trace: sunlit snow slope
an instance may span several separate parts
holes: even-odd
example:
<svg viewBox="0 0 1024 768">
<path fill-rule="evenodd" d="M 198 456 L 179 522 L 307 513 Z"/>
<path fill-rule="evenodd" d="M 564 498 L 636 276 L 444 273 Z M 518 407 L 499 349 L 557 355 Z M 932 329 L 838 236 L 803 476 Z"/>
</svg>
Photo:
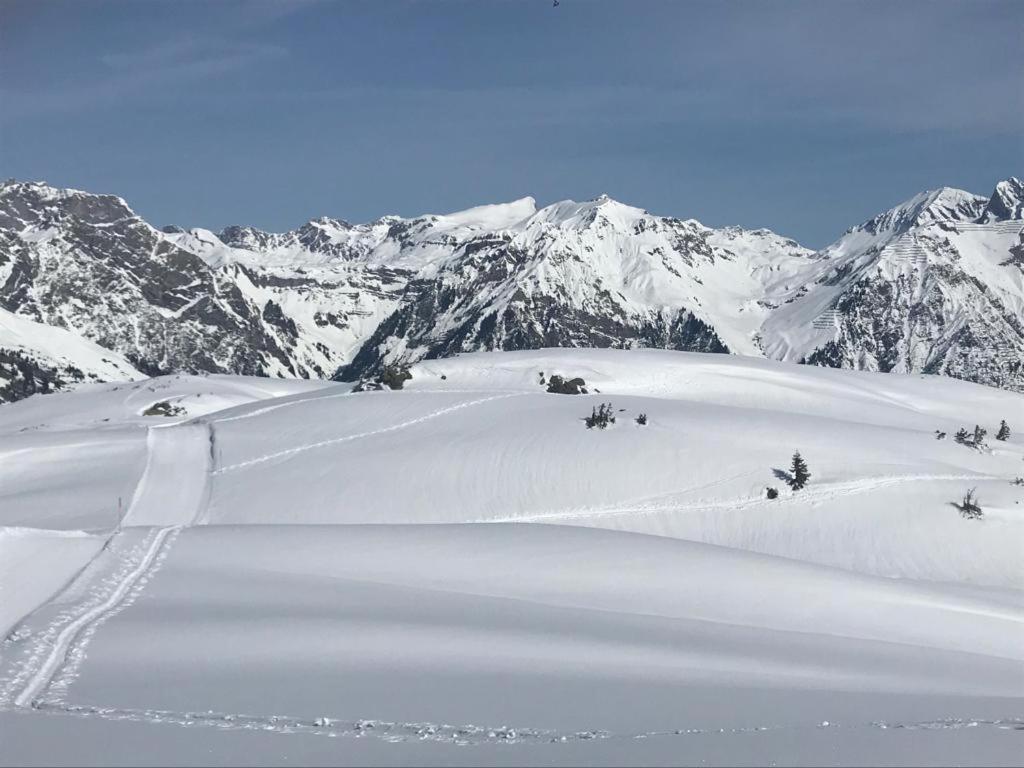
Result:
<svg viewBox="0 0 1024 768">
<path fill-rule="evenodd" d="M 9 741 L 1 762 L 70 760 L 69 747 L 45 738 L 47 722 L 77 734 L 74 759 L 104 763 L 108 740 L 124 738 L 124 759 L 140 757 L 132 744 L 159 745 L 160 761 L 494 764 L 840 762 L 1013 764 L 1019 755 L 1024 669 L 1024 488 L 1011 482 L 1024 470 L 1022 432 L 994 441 L 1000 419 L 1024 431 L 1024 396 L 946 378 L 843 371 L 724 356 L 646 350 L 544 350 L 477 354 L 418 363 L 403 391 L 349 392 L 349 387 L 223 377 L 172 377 L 31 398 L 0 409 L 0 556 L 0 587 L 26 579 L 35 588 L 0 614 L 10 631 L 0 650 L 0 731 Z M 810 485 L 792 493 L 780 477 L 798 448 L 810 465 Z M 555 374 L 586 379 L 587 395 L 548 394 L 540 381 Z M 617 419 L 608 430 L 586 430 L 582 420 L 600 402 L 612 402 Z M 988 446 L 977 451 L 951 440 L 959 426 L 989 428 Z M 967 521 L 950 505 L 975 487 L 985 516 Z M 158 401 L 186 408 L 174 417 L 141 415 Z"/>
</svg>

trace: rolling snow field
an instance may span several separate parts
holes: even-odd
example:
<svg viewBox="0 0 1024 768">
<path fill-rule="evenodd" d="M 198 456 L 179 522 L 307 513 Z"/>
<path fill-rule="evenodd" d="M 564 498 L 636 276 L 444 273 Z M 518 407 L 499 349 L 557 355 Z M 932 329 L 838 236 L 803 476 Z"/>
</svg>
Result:
<svg viewBox="0 0 1024 768">
<path fill-rule="evenodd" d="M 85 386 L 0 407 L 0 764 L 218 765 L 243 764 L 595 764 L 1018 764 L 1024 754 L 1024 484 L 1024 395 L 947 378 L 845 371 L 730 356 L 650 350 L 558 350 L 478 353 L 418 363 L 402 391 L 352 392 L 352 384 L 223 376 L 175 376 Z M 554 375 L 585 378 L 588 395 L 549 394 L 541 381 Z M 797 448 L 810 466 L 810 484 L 792 492 L 783 479 Z M 609 401 L 617 420 L 606 430 L 585 428 L 582 418 Z M 980 450 L 954 442 L 953 434 L 978 423 L 989 431 Z M 984 517 L 969 521 L 952 505 L 975 487 Z M 1015 430 L 1006 442 L 994 439 L 1003 418 Z"/>
</svg>

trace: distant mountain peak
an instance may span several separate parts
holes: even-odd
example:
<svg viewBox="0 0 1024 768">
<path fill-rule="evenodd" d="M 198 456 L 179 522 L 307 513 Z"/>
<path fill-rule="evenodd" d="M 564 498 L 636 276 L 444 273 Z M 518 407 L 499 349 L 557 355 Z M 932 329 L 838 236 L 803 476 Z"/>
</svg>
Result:
<svg viewBox="0 0 1024 768">
<path fill-rule="evenodd" d="M 997 183 L 981 217 L 981 221 L 987 222 L 1024 219 L 1024 181 L 1016 177 L 1011 177 Z"/>
<path fill-rule="evenodd" d="M 941 222 L 974 221 L 980 216 L 988 200 L 981 196 L 962 190 L 950 187 L 942 187 L 937 189 L 922 192 L 878 215 L 856 228 L 876 234 L 887 232 L 899 234 L 913 227 Z"/>
<path fill-rule="evenodd" d="M 940 373 L 1024 390 L 1024 335 L 1018 326 L 1024 302 L 1019 283 L 1019 229 L 1004 220 L 1021 218 L 1022 182 L 1012 177 L 998 183 L 990 198 L 947 187 L 920 193 L 857 227 L 817 254 L 767 229 L 710 228 L 695 220 L 655 215 L 604 194 L 582 202 L 563 200 L 538 208 L 534 197 L 411 218 L 390 216 L 362 225 L 323 215 L 282 234 L 247 226 L 228 226 L 218 234 L 200 228 L 152 228 L 118 197 L 55 188 L 42 182 L 7 182 L 0 186 L 0 307 L 48 325 L 75 329 L 80 336 L 120 353 L 141 371 L 206 371 L 288 376 L 370 375 L 385 366 L 482 349 L 594 346 L 650 347 L 736 353 L 851 368 Z"/>
</svg>

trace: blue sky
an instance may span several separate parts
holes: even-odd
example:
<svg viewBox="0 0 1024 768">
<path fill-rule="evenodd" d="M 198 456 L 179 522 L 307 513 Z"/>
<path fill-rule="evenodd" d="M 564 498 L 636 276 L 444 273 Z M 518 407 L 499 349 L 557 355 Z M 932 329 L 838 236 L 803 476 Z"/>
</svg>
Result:
<svg viewBox="0 0 1024 768">
<path fill-rule="evenodd" d="M 0 0 L 0 175 L 119 194 L 152 223 L 219 228 L 232 223 L 283 231 L 321 214 L 362 222 L 383 215 L 441 212 L 531 195 L 541 204 L 606 194 L 660 214 L 698 218 L 710 225 L 764 226 L 820 247 L 852 225 L 921 190 L 949 184 L 987 194 L 998 179 L 1024 173 L 1024 2 L 721 2 L 560 0 L 424 0 L 337 2 Z"/>
</svg>

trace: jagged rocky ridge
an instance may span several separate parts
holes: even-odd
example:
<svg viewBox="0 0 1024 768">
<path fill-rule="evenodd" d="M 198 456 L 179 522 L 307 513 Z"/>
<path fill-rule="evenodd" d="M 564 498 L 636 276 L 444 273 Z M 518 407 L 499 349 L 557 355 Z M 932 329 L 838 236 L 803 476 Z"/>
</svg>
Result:
<svg viewBox="0 0 1024 768">
<path fill-rule="evenodd" d="M 217 234 L 202 229 L 153 228 L 117 197 L 10 181 L 0 188 L 0 307 L 21 318 L 65 329 L 112 351 L 143 372 L 206 371 L 276 376 L 357 378 L 380 373 L 387 366 L 466 351 L 564 346 L 646 346 L 752 355 L 847 368 L 935 373 L 1024 390 L 1022 183 L 1009 178 L 987 199 L 949 188 L 922 194 L 850 230 L 830 247 L 815 253 L 767 230 L 710 229 L 695 221 L 656 216 L 604 197 L 581 203 L 565 201 L 538 210 L 532 198 L 442 216 L 386 217 L 362 226 L 324 217 L 283 235 L 232 226 Z"/>
</svg>

